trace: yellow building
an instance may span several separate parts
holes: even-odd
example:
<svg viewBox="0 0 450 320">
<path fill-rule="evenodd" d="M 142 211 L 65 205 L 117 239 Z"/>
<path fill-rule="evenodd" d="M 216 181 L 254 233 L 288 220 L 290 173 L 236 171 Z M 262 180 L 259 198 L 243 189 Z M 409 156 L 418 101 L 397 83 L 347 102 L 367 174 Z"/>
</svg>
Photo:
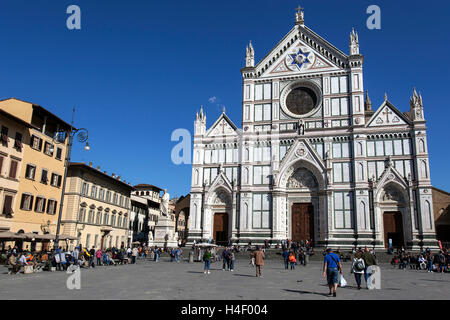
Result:
<svg viewBox="0 0 450 320">
<path fill-rule="evenodd" d="M 20 119 L 1 109 L 0 110 L 0 126 L 1 130 L 0 137 L 0 231 L 10 231 L 12 226 L 13 217 L 15 216 L 19 187 L 19 176 L 22 168 L 23 152 L 23 141 L 28 140 L 29 128 L 32 128 L 32 125 Z"/>
<path fill-rule="evenodd" d="M 131 205 L 130 197 L 133 187 L 113 174 L 109 175 L 105 172 L 100 171 L 100 167 L 94 168 L 91 163 L 87 165 L 83 163 L 70 163 L 68 172 L 64 204 L 64 213 L 61 226 L 63 234 L 78 237 L 78 242 L 72 241 L 69 246 L 70 251 L 76 245 L 80 244 L 89 249 L 93 247 L 101 249 L 115 247 L 119 248 L 122 244 L 128 246 L 129 224 Z"/>
<path fill-rule="evenodd" d="M 17 170 L 19 183 L 14 205 L 13 218 L 9 227 L 12 232 L 44 234 L 48 233 L 55 234 L 59 209 L 58 205 L 61 197 L 67 142 L 71 126 L 44 108 L 33 103 L 12 98 L 0 101 L 0 109 L 20 119 L 30 125 L 26 132 L 22 137 L 22 145 L 23 145 L 21 166 Z M 36 245 L 32 242 L 31 249 Z"/>
</svg>

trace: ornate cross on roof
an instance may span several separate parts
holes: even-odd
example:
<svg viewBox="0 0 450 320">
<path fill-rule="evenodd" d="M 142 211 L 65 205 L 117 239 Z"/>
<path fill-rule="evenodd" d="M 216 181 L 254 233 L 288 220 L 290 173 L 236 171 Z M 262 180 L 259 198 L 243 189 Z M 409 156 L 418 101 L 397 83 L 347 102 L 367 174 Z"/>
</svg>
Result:
<svg viewBox="0 0 450 320">
<path fill-rule="evenodd" d="M 393 113 L 387 108 L 386 107 L 384 112 L 382 112 L 385 116 L 386 114 L 386 122 L 389 123 L 389 115 L 390 115 Z"/>
<path fill-rule="evenodd" d="M 218 125 L 222 127 L 222 133 L 225 133 L 225 128 L 227 125 L 225 121 L 222 121 L 221 124 Z"/>
</svg>

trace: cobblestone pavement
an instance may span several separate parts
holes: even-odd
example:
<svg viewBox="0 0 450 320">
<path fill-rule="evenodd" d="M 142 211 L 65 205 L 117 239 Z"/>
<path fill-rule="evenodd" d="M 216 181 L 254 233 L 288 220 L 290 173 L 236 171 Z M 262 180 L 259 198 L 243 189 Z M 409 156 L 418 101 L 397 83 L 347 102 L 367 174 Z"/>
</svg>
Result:
<svg viewBox="0 0 450 320">
<path fill-rule="evenodd" d="M 157 263 L 150 261 L 138 260 L 137 264 L 112 267 L 98 267 L 91 269 L 81 269 L 81 290 L 68 290 L 66 284 L 69 275 L 64 272 L 43 272 L 31 274 L 7 275 L 5 266 L 0 272 L 0 299 L 172 299 L 212 300 L 233 299 L 257 300 L 262 299 L 276 300 L 313 299 L 343 299 L 347 300 L 360 299 L 417 299 L 421 300 L 450 299 L 450 274 L 427 273 L 426 271 L 406 270 L 398 270 L 387 264 L 381 265 L 382 290 L 357 290 L 353 275 L 349 273 L 350 263 L 344 263 L 344 275 L 348 282 L 347 288 L 338 288 L 338 298 L 327 297 L 328 288 L 322 274 L 322 263 L 312 261 L 307 267 L 297 266 L 295 270 L 285 270 L 282 261 L 267 261 L 263 269 L 263 278 L 256 278 L 254 269 L 244 260 L 237 260 L 235 272 L 223 271 L 221 262 L 213 263 L 210 275 L 203 274 L 203 263 L 190 264 L 186 262 L 172 263 L 165 259 Z"/>
</svg>

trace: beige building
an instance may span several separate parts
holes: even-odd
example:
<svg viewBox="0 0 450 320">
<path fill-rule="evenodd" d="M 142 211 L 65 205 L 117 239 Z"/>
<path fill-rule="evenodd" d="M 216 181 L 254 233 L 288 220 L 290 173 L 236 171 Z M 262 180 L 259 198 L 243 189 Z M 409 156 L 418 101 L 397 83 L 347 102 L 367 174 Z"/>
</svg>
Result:
<svg viewBox="0 0 450 320">
<path fill-rule="evenodd" d="M 66 152 L 66 147 L 71 126 L 44 108 L 33 103 L 12 98 L 0 101 L 0 109 L 29 124 L 29 126 L 22 136 L 22 148 L 20 156 L 14 155 L 14 157 L 23 159 L 17 166 L 17 179 L 19 183 L 15 199 L 13 215 L 10 226 L 12 232 L 43 234 L 48 233 L 55 234 L 60 200 L 62 191 L 62 184 Z M 33 248 L 34 243 L 30 246 Z"/>
<path fill-rule="evenodd" d="M 188 230 L 189 213 L 190 207 L 190 194 L 180 197 L 177 201 L 175 205 L 176 227 L 176 232 L 178 232 L 179 239 L 184 243 L 187 240 Z"/>
<path fill-rule="evenodd" d="M 29 139 L 28 135 L 29 131 L 28 129 L 34 126 L 24 121 L 1 109 L 0 110 L 0 121 L 1 125 L 0 142 L 0 231 L 7 231 L 11 230 L 15 211 L 18 206 L 17 201 L 19 189 L 19 177 L 22 166 L 23 154 L 23 141 Z"/>
<path fill-rule="evenodd" d="M 437 238 L 439 240 L 447 245 L 450 244 L 450 193 L 432 186 L 433 204 Z"/>
<path fill-rule="evenodd" d="M 75 245 L 81 244 L 85 247 L 106 248 L 116 247 L 120 248 L 121 244 L 128 245 L 129 220 L 131 205 L 130 198 L 133 187 L 114 175 L 108 175 L 106 171 L 102 172 L 99 167 L 94 168 L 91 163 L 87 165 L 83 163 L 70 163 L 68 173 L 64 205 L 64 214 L 62 220 L 62 233 L 68 235 L 78 237 L 78 242 L 72 241 L 69 246 L 69 249 L 73 249 Z"/>
</svg>

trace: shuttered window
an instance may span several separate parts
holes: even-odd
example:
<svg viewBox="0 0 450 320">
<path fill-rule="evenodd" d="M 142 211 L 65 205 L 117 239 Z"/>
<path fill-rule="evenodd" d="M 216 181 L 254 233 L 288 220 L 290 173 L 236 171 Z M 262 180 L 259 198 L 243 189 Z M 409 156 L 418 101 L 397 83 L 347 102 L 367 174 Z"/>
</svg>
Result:
<svg viewBox="0 0 450 320">
<path fill-rule="evenodd" d="M 3 208 L 2 213 L 4 215 L 9 216 L 13 214 L 12 208 L 12 204 L 13 196 L 7 195 L 5 195 Z"/>
<path fill-rule="evenodd" d="M 17 170 L 18 162 L 14 160 L 11 160 L 10 170 L 9 173 L 9 177 L 13 179 L 15 179 L 17 174 Z"/>
</svg>

